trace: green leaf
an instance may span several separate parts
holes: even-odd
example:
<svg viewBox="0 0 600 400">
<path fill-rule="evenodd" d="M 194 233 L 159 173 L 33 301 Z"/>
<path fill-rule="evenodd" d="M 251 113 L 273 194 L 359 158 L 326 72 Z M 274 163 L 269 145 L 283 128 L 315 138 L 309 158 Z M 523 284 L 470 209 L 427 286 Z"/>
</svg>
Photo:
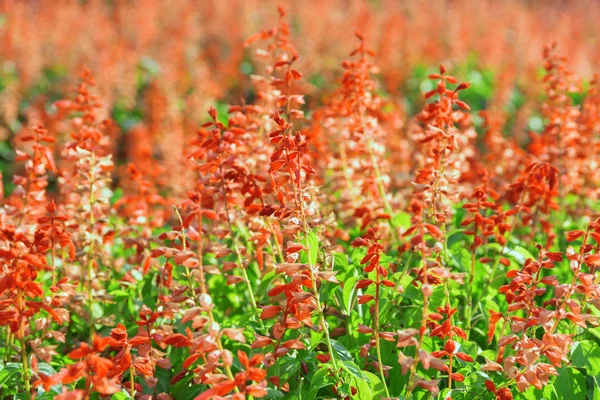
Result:
<svg viewBox="0 0 600 400">
<path fill-rule="evenodd" d="M 464 249 L 465 245 L 465 241 L 469 238 L 464 234 L 464 229 L 455 229 L 447 233 L 448 240 L 447 238 L 447 249 L 455 251 L 459 249 Z"/>
<path fill-rule="evenodd" d="M 527 259 L 531 259 L 535 260 L 536 258 L 526 248 L 517 245 L 514 249 L 508 251 L 507 252 L 505 248 L 505 253 L 507 256 L 511 256 L 520 263 L 524 263 Z"/>
<path fill-rule="evenodd" d="M 142 281 L 144 278 L 142 272 L 136 269 L 133 269 L 129 272 L 131 272 L 132 277 L 138 281 Z"/>
<path fill-rule="evenodd" d="M 309 393 L 307 389 L 305 388 L 300 388 L 298 389 L 290 392 L 286 394 L 283 398 L 285 400 L 305 400 L 309 399 Z"/>
<path fill-rule="evenodd" d="M 357 390 L 357 394 L 352 396 L 353 399 L 368 400 L 373 400 L 373 395 L 369 382 L 363 379 L 355 378 L 352 381 L 353 385 Z"/>
<path fill-rule="evenodd" d="M 394 215 L 391 221 L 392 225 L 393 226 L 397 228 L 403 228 L 404 230 L 408 229 L 411 225 L 411 216 L 409 213 L 405 212 L 399 212 L 395 215 Z"/>
<path fill-rule="evenodd" d="M 173 386 L 171 386 L 169 394 L 171 394 L 174 398 L 184 400 L 192 400 L 198 395 L 207 389 L 207 387 L 203 385 L 192 385 L 192 380 L 193 376 L 190 374 L 183 379 L 178 382 Z"/>
<path fill-rule="evenodd" d="M 356 277 L 349 277 L 344 283 L 342 296 L 343 300 L 343 304 L 346 314 L 349 315 L 351 310 L 352 304 L 356 295 L 357 290 L 355 289 L 356 283 L 359 279 Z"/>
<path fill-rule="evenodd" d="M 337 354 L 337 358 L 343 361 L 348 361 L 352 360 L 352 357 L 348 350 L 339 342 L 335 340 L 331 339 L 331 341 L 333 348 Z"/>
<path fill-rule="evenodd" d="M 113 205 L 124 196 L 124 192 L 122 188 L 116 188 L 113 192 L 110 201 L 112 205 Z"/>
<path fill-rule="evenodd" d="M 543 398 L 547 400 L 558 400 L 558 396 L 555 389 L 554 384 L 555 383 L 550 382 L 543 388 L 542 392 Z"/>
<path fill-rule="evenodd" d="M 294 357 L 286 356 L 278 361 L 278 373 L 277 375 L 281 378 L 282 382 L 286 381 L 294 375 L 299 370 L 300 366 L 300 360 Z"/>
<path fill-rule="evenodd" d="M 573 365 L 581 368 L 585 368 L 589 376 L 595 376 L 600 375 L 600 348 L 594 341 L 586 340 L 585 341 L 575 342 L 573 345 L 571 353 L 571 360 Z"/>
<path fill-rule="evenodd" d="M 308 248 L 309 264 L 315 266 L 316 265 L 319 248 L 319 242 L 318 238 L 314 232 L 310 231 L 308 234 L 308 242 L 309 250 Z"/>
<path fill-rule="evenodd" d="M 361 370 L 354 362 L 350 361 L 344 361 L 342 364 L 342 368 L 348 372 L 354 377 L 361 380 L 364 380 L 365 378 Z"/>
<path fill-rule="evenodd" d="M 94 319 L 98 319 L 102 317 L 104 314 L 104 310 L 101 304 L 94 302 L 91 306 L 92 315 Z"/>
<path fill-rule="evenodd" d="M 122 391 L 117 393 L 116 393 L 111 396 L 111 400 L 119 400 L 132 399 L 132 398 L 128 392 Z"/>
<path fill-rule="evenodd" d="M 592 386 L 593 386 L 591 390 L 592 392 L 592 397 L 591 395 L 592 400 L 600 400 L 600 377 L 595 377 L 593 378 L 592 379 Z"/>
<path fill-rule="evenodd" d="M 323 388 L 333 384 L 334 381 L 332 377 L 329 376 L 330 372 L 329 368 L 327 366 L 323 366 L 323 367 L 316 371 L 311 380 L 310 384 L 309 399 L 315 399 L 317 394 L 321 388 Z"/>
<path fill-rule="evenodd" d="M 216 106 L 215 104 L 215 108 L 217 111 L 217 120 L 226 126 L 228 126 L 229 121 L 229 117 L 228 112 L 229 106 L 226 104 L 221 102 L 217 102 Z"/>
<path fill-rule="evenodd" d="M 441 285 L 437 285 L 439 286 L 434 286 L 433 294 L 430 298 L 430 303 L 432 307 L 441 306 L 445 301 L 446 300 L 444 287 Z"/>
<path fill-rule="evenodd" d="M 594 338 L 599 345 L 600 345 L 600 328 L 590 328 L 592 329 L 587 329 L 585 332 L 586 335 Z"/>
<path fill-rule="evenodd" d="M 527 249 L 521 246 L 517 245 L 513 248 L 510 248 L 507 246 L 504 247 L 497 243 L 491 243 L 480 247 L 483 249 L 490 248 L 498 252 L 502 251 L 502 255 L 510 257 L 514 259 L 518 264 L 523 264 L 528 258 L 537 259 Z"/>
<path fill-rule="evenodd" d="M 116 289 L 118 290 L 111 291 L 109 294 L 114 297 L 117 298 L 121 298 L 128 297 L 131 295 L 130 293 L 126 291 L 121 289 Z"/>
<path fill-rule="evenodd" d="M 378 376 L 370 372 L 366 371 L 362 371 L 362 373 L 369 381 L 369 385 L 372 392 L 373 397 L 377 399 L 385 397 L 385 389 L 384 385 Z"/>
<path fill-rule="evenodd" d="M 50 376 L 56 374 L 57 372 L 51 365 L 46 363 L 40 362 L 37 367 L 38 371 L 48 376 Z"/>
<path fill-rule="evenodd" d="M 461 272 L 466 272 L 470 271 L 471 261 L 471 255 L 469 251 L 463 247 L 458 248 L 458 249 L 450 251 L 450 256 L 453 262 L 458 268 Z"/>
<path fill-rule="evenodd" d="M 267 394 L 265 398 L 266 399 L 279 399 L 284 397 L 284 393 L 281 392 L 281 391 L 271 388 L 268 387 L 266 388 Z"/>
<path fill-rule="evenodd" d="M 585 378 L 576 368 L 565 367 L 558 371 L 558 376 L 555 382 L 555 388 L 559 399 L 582 400 L 586 400 L 586 385 Z"/>
<path fill-rule="evenodd" d="M 531 386 L 526 390 L 522 393 L 518 393 L 517 399 L 528 400 L 558 400 L 557 396 L 552 385 L 552 383 L 548 383 L 541 391 L 532 386 Z"/>
<path fill-rule="evenodd" d="M 17 363 L 13 363 L 11 362 L 1 367 L 0 372 L 0 387 L 3 387 L 4 383 L 5 383 L 12 379 L 16 378 L 20 375 L 22 368 L 21 364 Z"/>
<path fill-rule="evenodd" d="M 346 271 L 348 267 L 348 260 L 346 254 L 340 253 L 333 253 L 334 262 L 333 269 L 335 270 L 339 270 Z"/>
</svg>

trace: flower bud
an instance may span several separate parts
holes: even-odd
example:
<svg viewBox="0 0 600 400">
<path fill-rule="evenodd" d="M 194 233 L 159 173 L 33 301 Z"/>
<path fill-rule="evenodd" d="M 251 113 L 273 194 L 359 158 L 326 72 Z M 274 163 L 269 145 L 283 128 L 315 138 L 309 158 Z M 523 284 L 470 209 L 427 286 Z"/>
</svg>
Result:
<svg viewBox="0 0 600 400">
<path fill-rule="evenodd" d="M 433 290 L 432 286 L 428 284 L 423 284 L 421 287 L 421 291 L 423 294 L 423 295 L 427 297 L 431 297 Z"/>
</svg>

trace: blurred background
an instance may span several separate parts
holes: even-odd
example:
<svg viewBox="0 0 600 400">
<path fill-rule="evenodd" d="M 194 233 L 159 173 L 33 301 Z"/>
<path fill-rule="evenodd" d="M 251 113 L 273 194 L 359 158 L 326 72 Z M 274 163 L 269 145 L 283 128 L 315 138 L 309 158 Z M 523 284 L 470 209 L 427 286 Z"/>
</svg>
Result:
<svg viewBox="0 0 600 400">
<path fill-rule="evenodd" d="M 581 78 L 583 91 L 599 65 L 600 53 L 598 22 L 600 18 L 600 1 L 584 1 L 384 0 L 89 0 L 1 0 L 0 5 L 0 170 L 7 186 L 18 136 L 40 123 L 51 129 L 56 111 L 52 104 L 59 99 L 72 98 L 82 69 L 87 66 L 94 72 L 105 116 L 115 120 L 116 157 L 119 164 L 133 162 L 160 165 L 168 175 L 170 160 L 180 158 L 187 139 L 206 118 L 208 105 L 216 104 L 221 112 L 230 104 L 251 100 L 254 95 L 249 75 L 260 72 L 253 61 L 252 50 L 243 46 L 244 40 L 256 32 L 276 26 L 278 4 L 286 8 L 294 42 L 300 55 L 298 66 L 305 78 L 303 90 L 307 95 L 308 109 L 323 102 L 339 80 L 342 62 L 355 47 L 354 29 L 361 29 L 375 54 L 374 62 L 379 68 L 380 94 L 390 102 L 390 110 L 404 118 L 418 112 L 422 99 L 421 93 L 430 89 L 426 76 L 443 62 L 454 76 L 473 84 L 463 97 L 475 111 L 492 109 L 503 116 L 505 134 L 510 135 L 529 129 L 540 129 L 543 124 L 533 103 L 544 93 L 541 78 L 543 71 L 542 49 L 545 44 L 556 41 L 559 53 L 567 57 L 569 68 Z"/>
</svg>

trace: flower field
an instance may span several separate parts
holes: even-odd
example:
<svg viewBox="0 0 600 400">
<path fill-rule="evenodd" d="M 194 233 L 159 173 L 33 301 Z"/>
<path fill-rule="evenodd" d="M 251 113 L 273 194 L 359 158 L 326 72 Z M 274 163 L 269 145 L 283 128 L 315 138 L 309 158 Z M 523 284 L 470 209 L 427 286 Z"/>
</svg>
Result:
<svg viewBox="0 0 600 400">
<path fill-rule="evenodd" d="M 455 399 L 600 400 L 600 74 L 599 3 L 591 1 L 496 1 L 290 0 L 204 1 L 182 0 L 0 0 L 0 399 L 141 399 L 145 400 L 276 399 Z"/>
</svg>

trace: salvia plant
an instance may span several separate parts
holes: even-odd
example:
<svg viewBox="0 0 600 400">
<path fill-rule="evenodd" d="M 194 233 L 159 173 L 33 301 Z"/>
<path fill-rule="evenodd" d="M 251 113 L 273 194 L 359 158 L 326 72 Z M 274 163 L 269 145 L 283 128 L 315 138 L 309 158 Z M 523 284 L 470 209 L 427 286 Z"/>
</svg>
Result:
<svg viewBox="0 0 600 400">
<path fill-rule="evenodd" d="M 581 80 L 555 42 L 538 49 L 537 70 L 502 72 L 480 105 L 481 76 L 450 61 L 404 79 L 415 65 L 408 46 L 396 58 L 392 42 L 378 43 L 368 30 L 344 31 L 339 46 L 326 61 L 310 45 L 325 45 L 313 32 L 301 32 L 296 18 L 330 19 L 331 7 L 323 5 L 307 17 L 305 6 L 276 9 L 273 27 L 239 39 L 229 50 L 236 69 L 250 70 L 233 86 L 225 81 L 236 74 L 221 65 L 217 32 L 233 29 L 218 7 L 180 1 L 163 9 L 148 1 L 146 12 L 182 17 L 168 29 L 173 45 L 154 42 L 153 26 L 139 26 L 139 37 L 123 22 L 133 18 L 124 2 L 84 2 L 81 6 L 98 25 L 110 24 L 97 15 L 112 9 L 120 22 L 117 32 L 131 39 L 120 44 L 124 81 L 115 82 L 115 73 L 101 55 L 88 56 L 90 69 L 77 65 L 79 83 L 31 104 L 10 146 L 12 162 L 0 191 L 0 397 L 20 399 L 196 399 L 600 399 L 600 134 L 600 94 L 597 76 L 588 82 Z M 14 37 L 24 4 L 0 5 L 10 26 L 0 37 Z M 163 71 L 150 59 L 133 68 L 128 57 L 158 50 L 167 60 Z M 431 52 L 460 40 L 436 29 L 431 35 Z M 199 31 L 189 28 L 198 6 L 216 19 Z M 226 101 L 208 101 L 191 88 L 216 94 L 231 91 Z M 17 87 L 0 72 L 1 96 Z M 42 0 L 32 19 L 49 18 Z M 448 3 L 448 13 L 468 7 L 466 1 Z M 219 73 L 211 75 L 205 64 L 211 53 Z M 521 108 L 510 111 L 510 97 L 523 96 Z M 398 36 L 393 16 L 388 21 L 389 39 Z M 526 82 L 511 95 L 513 80 Z M 407 2 L 407 11 L 428 7 Z M 201 55 L 186 43 L 200 43 Z M 434 19 L 419 26 L 444 25 Z M 17 128 L 6 116 L 1 124 Z"/>
</svg>

